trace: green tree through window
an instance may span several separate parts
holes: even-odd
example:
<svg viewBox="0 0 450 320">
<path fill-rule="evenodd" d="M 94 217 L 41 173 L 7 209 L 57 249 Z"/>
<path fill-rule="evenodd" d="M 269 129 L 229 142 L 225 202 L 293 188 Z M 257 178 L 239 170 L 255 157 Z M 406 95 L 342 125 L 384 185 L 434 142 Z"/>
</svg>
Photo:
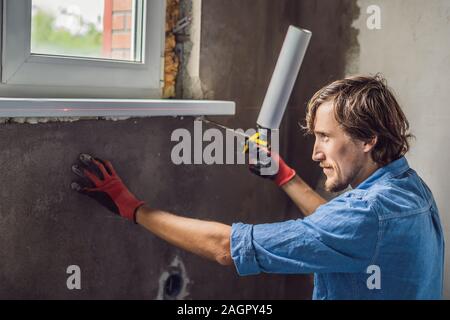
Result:
<svg viewBox="0 0 450 320">
<path fill-rule="evenodd" d="M 55 24 L 56 18 L 53 14 L 38 8 L 33 16 L 32 22 L 31 51 L 34 53 L 91 57 L 101 57 L 102 49 L 103 33 L 97 29 L 93 23 L 83 21 L 82 17 L 80 17 L 80 26 L 87 31 L 75 35 L 65 28 L 55 28 Z"/>
</svg>

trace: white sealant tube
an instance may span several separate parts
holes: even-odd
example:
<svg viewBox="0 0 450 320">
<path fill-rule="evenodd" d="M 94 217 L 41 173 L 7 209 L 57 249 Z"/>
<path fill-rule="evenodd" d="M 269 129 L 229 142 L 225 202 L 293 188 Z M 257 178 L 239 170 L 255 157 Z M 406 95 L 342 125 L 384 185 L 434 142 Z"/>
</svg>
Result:
<svg viewBox="0 0 450 320">
<path fill-rule="evenodd" d="M 292 26 L 290 26 L 286 37 L 265 97 L 259 116 L 256 123 L 261 127 L 273 130 L 278 130 L 289 100 L 302 63 L 312 35 L 310 31 Z"/>
</svg>

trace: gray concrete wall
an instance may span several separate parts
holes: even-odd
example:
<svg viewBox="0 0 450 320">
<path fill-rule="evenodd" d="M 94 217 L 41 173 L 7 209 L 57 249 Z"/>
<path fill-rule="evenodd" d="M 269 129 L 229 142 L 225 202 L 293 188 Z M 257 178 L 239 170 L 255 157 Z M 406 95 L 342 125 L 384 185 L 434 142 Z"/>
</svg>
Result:
<svg viewBox="0 0 450 320">
<path fill-rule="evenodd" d="M 161 296 L 161 287 L 169 272 L 180 271 L 184 281 L 179 299 L 308 299 L 311 295 L 312 284 L 309 276 L 295 275 L 263 275 L 240 278 L 233 267 L 225 268 L 170 246 L 139 227 L 115 217 L 89 199 L 73 193 L 68 187 L 73 177 L 69 168 L 81 151 L 111 160 L 124 180 L 136 195 L 154 206 L 187 216 L 230 223 L 240 221 L 251 223 L 273 222 L 299 217 L 285 195 L 273 185 L 250 174 L 245 166 L 174 166 L 170 160 L 170 135 L 175 128 L 193 129 L 193 119 L 151 118 L 114 122 L 89 120 L 71 123 L 23 124 L 0 124 L 0 173 L 2 184 L 0 188 L 0 299 L 77 299 L 134 298 L 153 299 Z M 311 160 L 312 140 L 303 138 L 296 123 L 303 118 L 305 103 L 312 93 L 325 83 L 344 76 L 347 50 L 356 39 L 350 25 L 358 9 L 353 1 L 243 0 L 208 0 L 203 2 L 203 24 L 200 73 L 204 88 L 211 98 L 237 101 L 237 116 L 217 120 L 235 128 L 248 128 L 254 125 L 288 26 L 292 24 L 312 29 L 314 37 L 283 124 L 282 139 L 283 154 L 305 179 L 315 186 L 321 174 Z M 82 273 L 82 291 L 69 291 L 66 287 L 66 268 L 70 265 L 80 265 Z"/>
<path fill-rule="evenodd" d="M 432 190 L 439 208 L 447 243 L 450 243 L 450 201 L 448 195 L 450 184 L 448 165 L 450 161 L 450 110 L 449 106 L 450 96 L 450 1 L 446 0 L 423 1 L 419 0 L 358 0 L 361 14 L 353 26 L 359 31 L 358 40 L 360 53 L 349 59 L 347 72 L 373 73 L 382 72 L 396 93 L 411 124 L 411 132 L 417 136 L 407 157 L 410 164 L 422 177 Z M 367 17 L 366 10 L 368 6 L 375 4 L 381 7 L 381 30 L 368 30 L 366 23 Z M 446 248 L 445 298 L 450 299 L 450 246 Z"/>
</svg>

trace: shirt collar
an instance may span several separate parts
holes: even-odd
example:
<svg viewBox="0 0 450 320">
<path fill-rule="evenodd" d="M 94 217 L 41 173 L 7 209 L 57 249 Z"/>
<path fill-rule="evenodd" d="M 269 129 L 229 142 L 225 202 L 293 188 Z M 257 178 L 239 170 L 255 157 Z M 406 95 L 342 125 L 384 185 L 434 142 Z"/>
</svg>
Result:
<svg viewBox="0 0 450 320">
<path fill-rule="evenodd" d="M 378 181 L 383 178 L 391 177 L 402 173 L 406 171 L 410 168 L 406 159 L 403 155 L 402 157 L 396 160 L 391 162 L 383 167 L 382 167 L 377 170 L 370 176 L 368 178 L 358 185 L 356 189 L 367 189 L 371 186 Z"/>
</svg>

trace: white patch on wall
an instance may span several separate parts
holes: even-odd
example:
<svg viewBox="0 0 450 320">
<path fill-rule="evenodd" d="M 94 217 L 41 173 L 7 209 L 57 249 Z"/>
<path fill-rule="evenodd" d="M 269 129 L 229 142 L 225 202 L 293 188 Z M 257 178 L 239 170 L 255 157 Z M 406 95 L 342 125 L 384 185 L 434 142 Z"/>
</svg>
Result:
<svg viewBox="0 0 450 320">
<path fill-rule="evenodd" d="M 187 275 L 185 266 L 180 257 L 176 256 L 175 257 L 172 262 L 169 266 L 166 271 L 164 271 L 159 280 L 159 286 L 158 293 L 156 299 L 159 300 L 182 300 L 186 298 L 189 294 L 188 290 L 188 286 L 191 282 Z"/>
</svg>

